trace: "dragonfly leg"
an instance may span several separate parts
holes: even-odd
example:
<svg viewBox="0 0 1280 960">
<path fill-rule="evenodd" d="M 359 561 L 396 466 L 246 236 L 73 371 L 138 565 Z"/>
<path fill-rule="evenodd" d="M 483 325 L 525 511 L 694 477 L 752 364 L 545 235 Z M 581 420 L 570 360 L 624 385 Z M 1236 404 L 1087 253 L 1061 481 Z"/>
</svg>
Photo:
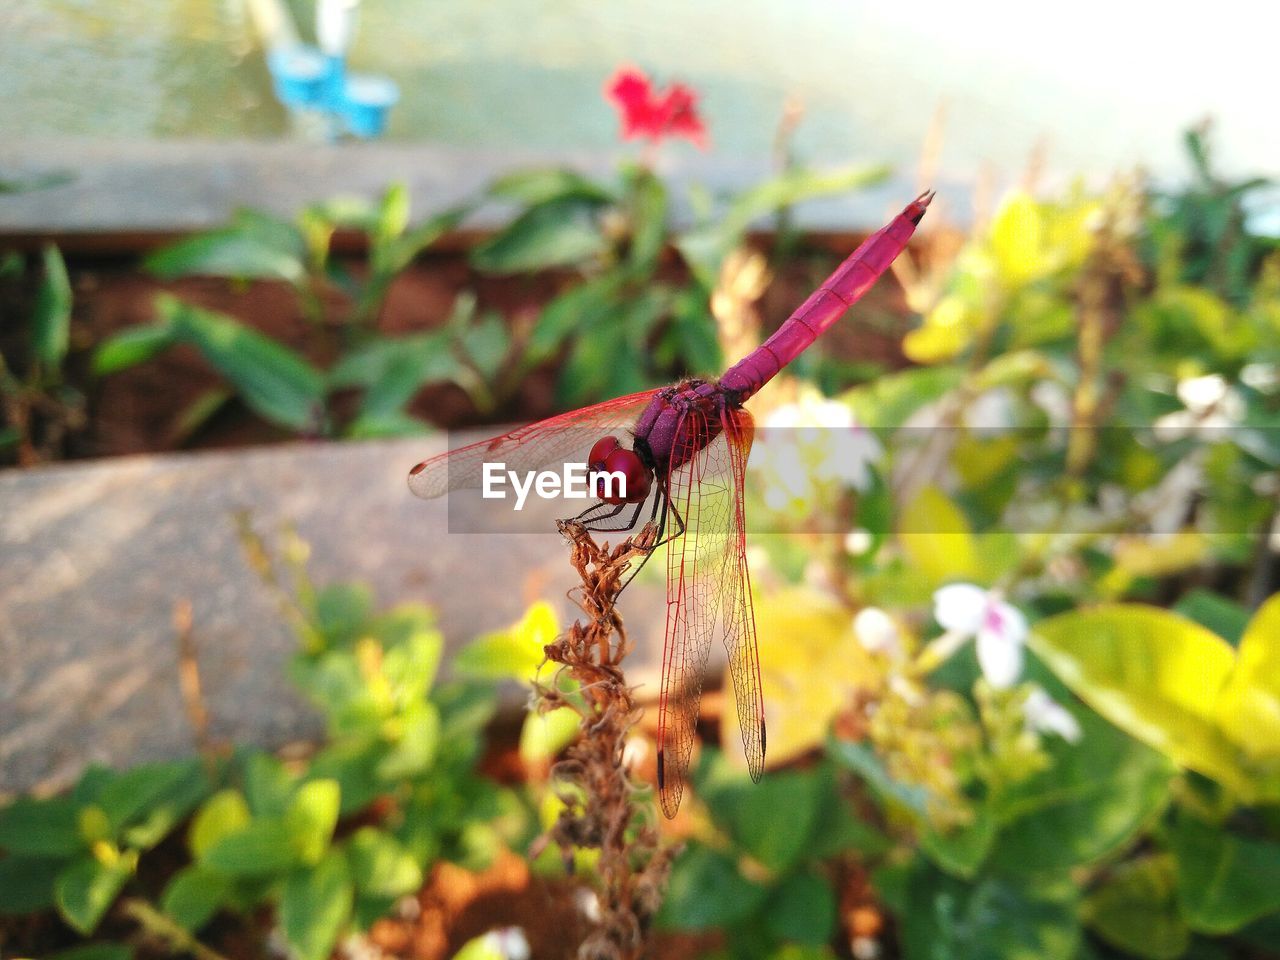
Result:
<svg viewBox="0 0 1280 960">
<path fill-rule="evenodd" d="M 625 504 L 609 504 L 604 501 L 600 501 L 589 507 L 568 521 L 560 522 L 575 522 L 589 530 L 598 530 L 603 528 L 596 526 L 599 522 L 616 516 L 621 513 Z M 613 508 L 605 512 L 599 512 L 611 506 Z"/>
</svg>

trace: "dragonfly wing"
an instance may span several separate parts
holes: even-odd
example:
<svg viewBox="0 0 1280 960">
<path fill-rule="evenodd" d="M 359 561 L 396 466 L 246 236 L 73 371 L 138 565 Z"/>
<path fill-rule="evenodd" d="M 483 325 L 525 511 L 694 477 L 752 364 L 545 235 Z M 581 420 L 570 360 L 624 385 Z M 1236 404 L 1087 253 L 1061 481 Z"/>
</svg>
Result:
<svg viewBox="0 0 1280 960">
<path fill-rule="evenodd" d="M 696 732 L 703 677 L 711 643 L 718 630 L 724 631 L 736 675 L 755 663 L 754 624 L 748 607 L 744 620 L 742 602 L 750 603 L 745 584 L 745 559 L 742 554 L 740 478 L 735 471 L 736 458 L 745 466 L 744 444 L 749 447 L 749 423 L 710 421 L 697 410 L 685 414 L 675 433 L 699 451 L 685 463 L 670 469 L 665 483 L 670 505 L 684 525 L 684 534 L 668 547 L 667 616 L 659 709 L 658 756 L 660 804 L 667 817 L 674 816 L 680 804 Z M 754 671 L 756 705 L 759 701 L 758 669 Z M 735 431 L 725 434 L 725 422 Z M 753 764 L 753 776 L 761 764 Z M 762 740 L 756 752 L 762 754 Z"/>
<path fill-rule="evenodd" d="M 724 413 L 722 435 L 725 439 L 732 476 L 730 488 L 732 516 L 725 548 L 718 592 L 722 609 L 724 640 L 735 691 L 736 706 L 745 754 L 752 779 L 758 782 L 762 776 L 766 746 L 765 716 L 750 582 L 746 551 L 746 524 L 744 499 L 746 466 L 753 438 L 754 424 L 751 415 L 744 409 Z"/>
<path fill-rule="evenodd" d="M 584 461 L 592 444 L 602 436 L 630 431 L 641 413 L 659 391 L 654 389 L 611 400 L 520 427 L 506 434 L 451 450 L 418 464 L 409 472 L 409 487 L 414 494 L 424 499 L 432 499 L 452 490 L 481 487 L 485 462 L 503 462 L 511 470 L 525 473 L 557 462 Z"/>
</svg>

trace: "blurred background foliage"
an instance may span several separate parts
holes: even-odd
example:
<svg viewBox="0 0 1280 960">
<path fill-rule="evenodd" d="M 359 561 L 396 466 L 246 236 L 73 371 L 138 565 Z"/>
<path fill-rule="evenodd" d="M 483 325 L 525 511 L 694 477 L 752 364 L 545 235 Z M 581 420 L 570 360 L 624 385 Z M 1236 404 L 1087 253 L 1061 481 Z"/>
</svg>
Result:
<svg viewBox="0 0 1280 960">
<path fill-rule="evenodd" d="M 1193 178 L 1181 191 L 1156 192 L 1135 179 L 1049 198 L 1014 191 L 967 233 L 928 244 L 896 274 L 919 320 L 902 343 L 908 364 L 866 371 L 858 384 L 826 392 L 788 377 L 754 407 L 762 429 L 751 467 L 752 565 L 773 767 L 758 787 L 747 782 L 733 711 L 722 705 L 701 749 L 691 797 L 670 832 L 682 841 L 659 923 L 666 934 L 710 934 L 706 956 L 778 958 L 873 957 L 1074 960 L 1275 957 L 1280 939 L 1280 482 L 1280 246 L 1250 230 L 1242 202 L 1258 182 L 1225 183 L 1214 174 L 1202 132 L 1187 135 Z M 326 719 L 325 743 L 289 762 L 246 747 L 118 773 L 92 767 L 68 796 L 18 799 L 0 811 L 0 911 L 56 915 L 101 957 L 130 956 L 136 944 L 211 957 L 199 938 L 235 922 L 265 942 L 273 929 L 296 957 L 323 958 L 350 932 L 375 928 L 443 862 L 479 867 L 507 849 L 528 856 L 535 875 L 561 877 L 567 865 L 530 844 L 554 820 L 558 801 L 547 770 L 577 725 L 531 714 L 517 740 L 519 776 L 503 784 L 478 772 L 500 682 L 529 682 L 561 625 L 543 604 L 510 629 L 476 639 L 440 681 L 442 637 L 424 606 L 379 611 L 359 586 L 314 587 L 305 575 L 305 545 L 285 534 L 274 558 L 246 525 L 245 548 L 300 637 L 290 676 Z M 444 328 L 405 335 L 381 333 L 375 320 L 395 276 L 469 210 L 447 210 L 410 229 L 405 192 L 392 187 L 377 205 L 319 204 L 289 223 L 247 211 L 226 229 L 179 242 L 148 259 L 155 276 L 266 277 L 289 284 L 322 345 L 308 357 L 230 317 L 163 296 L 154 322 L 89 346 L 95 376 L 108 377 L 180 343 L 195 348 L 227 383 L 199 409 L 237 397 L 258 417 L 304 436 L 383 436 L 427 429 L 407 408 L 424 385 L 448 379 L 491 414 L 538 365 L 555 365 L 559 405 L 578 405 L 735 360 L 762 336 L 756 301 L 792 256 L 817 280 L 831 257 L 787 239 L 785 212 L 792 203 L 870 184 L 877 168 L 818 173 L 794 167 L 738 197 L 698 199 L 693 225 L 672 227 L 667 186 L 648 166 L 627 164 L 608 182 L 561 170 L 520 171 L 492 184 L 485 198 L 515 205 L 511 224 L 470 251 L 478 273 L 555 272 L 558 287 L 529 325 L 480 310 L 465 293 Z M 35 272 L 11 258 L 4 274 L 36 290 L 26 345 L 0 372 L 11 424 L 4 438 L 25 462 L 54 455 L 81 402 L 63 375 L 71 301 L 64 267 L 51 248 Z M 338 227 L 364 233 L 368 259 L 354 268 L 331 255 Z M 466 946 L 465 956 L 516 955 L 520 941 L 498 937 Z M 818 345 L 801 371 L 822 386 L 840 379 Z M 763 247 L 747 235 L 753 223 L 781 215 L 782 232 Z M 356 391 L 356 406 L 331 403 L 340 391 Z M 589 884 L 592 861 L 570 864 Z"/>
</svg>

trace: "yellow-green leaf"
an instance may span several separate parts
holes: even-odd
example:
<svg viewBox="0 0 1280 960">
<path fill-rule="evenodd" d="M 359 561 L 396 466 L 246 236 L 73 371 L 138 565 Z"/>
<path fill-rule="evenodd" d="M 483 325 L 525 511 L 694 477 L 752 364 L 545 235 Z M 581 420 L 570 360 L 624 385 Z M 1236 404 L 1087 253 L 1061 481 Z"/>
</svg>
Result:
<svg viewBox="0 0 1280 960">
<path fill-rule="evenodd" d="M 513 679 L 526 683 L 533 678 L 544 659 L 544 647 L 554 641 L 559 631 L 554 609 L 544 601 L 533 603 L 519 622 L 508 629 L 485 634 L 462 650 L 454 660 L 454 669 L 459 675 L 485 679 Z"/>
<path fill-rule="evenodd" d="M 303 784 L 297 791 L 284 818 L 294 848 L 304 863 L 313 864 L 318 862 L 327 850 L 337 821 L 340 804 L 340 788 L 338 782 L 332 779 L 318 779 Z"/>
<path fill-rule="evenodd" d="M 1008 287 L 1017 287 L 1043 272 L 1044 223 L 1039 207 L 1029 195 L 1016 191 L 1006 201 L 993 222 L 990 235 L 990 244 L 1001 279 Z"/>
<path fill-rule="evenodd" d="M 525 765 L 535 765 L 548 762 L 573 740 L 577 734 L 580 720 L 578 713 L 572 709 L 563 707 L 544 714 L 530 712 L 526 717 L 522 727 L 519 743 L 519 754 Z"/>
<path fill-rule="evenodd" d="M 904 353 L 914 362 L 924 364 L 937 364 L 953 359 L 969 345 L 977 324 L 977 319 L 965 298 L 953 294 L 945 297 L 926 315 L 922 326 L 907 333 L 903 342 Z"/>
<path fill-rule="evenodd" d="M 1172 612 L 1149 606 L 1115 604 L 1068 612 L 1036 623 L 1030 642 L 1034 650 L 1073 691 L 1118 727 L 1162 752 L 1181 765 L 1218 780 L 1248 799 L 1256 793 L 1256 786 L 1240 767 L 1236 751 L 1217 721 L 1219 699 L 1235 665 L 1235 653 L 1227 643 L 1207 629 Z"/>
<path fill-rule="evenodd" d="M 980 579 L 981 566 L 968 522 L 961 510 L 937 488 L 925 487 L 904 508 L 899 518 L 899 540 L 913 567 L 935 584 L 947 579 Z"/>
<path fill-rule="evenodd" d="M 759 597 L 753 604 L 760 649 L 760 673 L 768 727 L 768 762 L 773 765 L 804 754 L 825 740 L 832 718 L 847 706 L 859 686 L 877 683 L 878 669 L 854 635 L 848 610 L 826 595 L 800 587 Z M 738 712 L 728 705 L 723 713 L 721 736 L 724 750 L 744 767 Z M 732 681 L 726 681 L 726 690 L 732 689 Z"/>
<path fill-rule="evenodd" d="M 1280 760 L 1280 592 L 1265 602 L 1248 624 L 1240 643 L 1237 666 L 1219 700 L 1217 714 L 1224 729 L 1249 757 L 1256 760 Z"/>
<path fill-rule="evenodd" d="M 189 834 L 189 848 L 194 858 L 199 859 L 220 839 L 238 831 L 250 822 L 251 814 L 244 797 L 238 790 L 226 789 L 217 793 L 206 802 L 193 819 Z"/>
</svg>

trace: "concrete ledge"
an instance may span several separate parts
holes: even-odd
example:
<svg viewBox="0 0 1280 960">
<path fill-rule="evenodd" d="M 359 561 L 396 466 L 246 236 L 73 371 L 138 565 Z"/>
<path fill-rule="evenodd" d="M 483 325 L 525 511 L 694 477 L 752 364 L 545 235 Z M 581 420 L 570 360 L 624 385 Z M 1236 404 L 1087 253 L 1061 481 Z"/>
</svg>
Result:
<svg viewBox="0 0 1280 960">
<path fill-rule="evenodd" d="M 77 235 L 175 234 L 222 225 L 238 207 L 250 206 L 290 217 L 308 203 L 338 195 L 377 196 L 392 182 L 407 183 L 416 219 L 474 197 L 487 182 L 514 169 L 558 165 L 605 177 L 615 171 L 622 152 L 486 151 L 428 144 L 362 143 L 320 145 L 297 142 L 112 141 L 57 139 L 0 142 L 0 178 L 22 180 L 58 173 L 71 177 L 66 183 L 18 194 L 0 194 L 0 239 Z M 900 177 L 868 191 L 797 208 L 796 222 L 807 229 L 840 232 L 873 229 L 914 194 L 914 184 Z M 770 175 L 766 164 L 733 163 L 704 156 L 689 156 L 661 168 L 678 187 L 699 183 L 715 191 L 740 190 Z M 488 230 L 505 221 L 506 211 L 497 208 L 480 212 L 468 225 Z M 690 216 L 682 188 L 674 198 L 676 219 L 686 221 Z"/>
<path fill-rule="evenodd" d="M 444 435 L 427 440 L 290 445 L 241 451 L 132 457 L 0 474 L 0 792 L 67 785 L 90 760 L 118 766 L 191 753 L 195 746 L 178 687 L 178 643 L 171 616 L 178 601 L 190 600 L 211 736 L 272 747 L 320 733 L 313 712 L 295 697 L 282 669 L 296 645 L 269 592 L 245 563 L 233 519 L 237 509 L 251 510 L 256 530 L 270 535 L 288 520 L 312 546 L 311 573 L 318 584 L 359 579 L 371 583 L 383 604 L 417 599 L 436 607 L 447 642 L 447 657 L 480 633 L 514 621 L 533 598 L 557 600 L 567 624 L 574 609 L 563 595 L 576 582 L 559 535 L 450 535 L 444 503 L 417 501 L 405 487 L 406 470 L 424 456 L 444 448 Z M 628 590 L 626 612 L 637 646 L 633 677 L 651 681 L 659 658 L 663 605 L 656 585 L 637 583 Z"/>
</svg>

